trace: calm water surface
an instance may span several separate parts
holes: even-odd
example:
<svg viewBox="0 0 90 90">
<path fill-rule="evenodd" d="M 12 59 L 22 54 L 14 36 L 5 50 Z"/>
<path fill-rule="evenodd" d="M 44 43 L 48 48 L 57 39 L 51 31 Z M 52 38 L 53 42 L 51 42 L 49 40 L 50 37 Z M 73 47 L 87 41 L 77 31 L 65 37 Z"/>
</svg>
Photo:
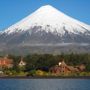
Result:
<svg viewBox="0 0 90 90">
<path fill-rule="evenodd" d="M 5 79 L 7 80 L 3 79 L 0 79 L 0 90 L 90 90 L 90 80 L 84 79 Z"/>
</svg>

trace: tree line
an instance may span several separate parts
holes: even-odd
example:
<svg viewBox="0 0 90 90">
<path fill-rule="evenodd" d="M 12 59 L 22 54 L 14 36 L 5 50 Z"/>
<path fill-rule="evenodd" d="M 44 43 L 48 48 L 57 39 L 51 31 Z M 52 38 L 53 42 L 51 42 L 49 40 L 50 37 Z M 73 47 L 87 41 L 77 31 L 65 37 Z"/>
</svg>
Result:
<svg viewBox="0 0 90 90">
<path fill-rule="evenodd" d="M 67 65 L 71 65 L 74 66 L 78 65 L 83 64 L 86 66 L 86 72 L 90 72 L 90 54 L 76 54 L 73 53 L 69 54 L 62 54 L 58 55 L 46 54 L 34 54 L 23 56 L 23 62 L 24 60 L 27 64 L 24 69 L 21 69 L 24 70 L 26 72 L 28 72 L 32 70 L 40 70 L 47 71 L 48 72 L 50 68 L 58 64 L 58 62 L 62 61 L 63 59 L 65 61 Z M 18 72 L 20 71 L 18 70 L 21 70 L 18 66 L 18 64 L 20 61 L 22 56 L 20 56 L 8 55 L 10 56 L 8 57 L 13 59 L 13 65 L 14 63 L 13 70 L 14 70 Z"/>
</svg>

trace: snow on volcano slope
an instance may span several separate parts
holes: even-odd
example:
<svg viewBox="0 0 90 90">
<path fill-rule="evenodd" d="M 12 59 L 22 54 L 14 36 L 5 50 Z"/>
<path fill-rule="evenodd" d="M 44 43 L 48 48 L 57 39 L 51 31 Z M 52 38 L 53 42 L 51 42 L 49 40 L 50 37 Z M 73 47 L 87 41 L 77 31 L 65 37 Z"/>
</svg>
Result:
<svg viewBox="0 0 90 90">
<path fill-rule="evenodd" d="M 46 5 L 39 8 L 39 9 L 30 15 L 25 18 L 19 22 L 13 25 L 4 31 L 4 33 L 11 34 L 17 32 L 21 32 L 26 31 L 31 29 L 29 28 L 32 28 L 36 26 L 42 26 L 42 29 L 40 30 L 44 30 L 46 32 L 50 32 L 54 34 L 56 32 L 58 33 L 56 34 L 64 35 L 67 30 L 68 33 L 72 33 L 76 34 L 81 33 L 85 33 L 90 32 L 90 26 L 78 21 L 79 20 L 76 20 L 66 15 L 55 8 L 49 5 Z"/>
</svg>

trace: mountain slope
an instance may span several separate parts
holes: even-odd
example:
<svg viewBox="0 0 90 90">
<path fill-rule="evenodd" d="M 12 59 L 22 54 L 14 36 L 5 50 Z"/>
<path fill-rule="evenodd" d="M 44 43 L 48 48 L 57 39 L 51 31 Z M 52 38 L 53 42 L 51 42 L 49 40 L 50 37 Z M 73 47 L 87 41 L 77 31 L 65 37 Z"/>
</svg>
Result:
<svg viewBox="0 0 90 90">
<path fill-rule="evenodd" d="M 23 19 L 17 23 L 11 26 L 7 29 L 4 31 L 0 32 L 0 47 L 4 47 L 3 48 L 2 50 L 7 49 L 7 46 L 9 49 L 14 46 L 17 47 L 17 46 L 21 47 L 25 47 L 24 48 L 28 46 L 42 46 L 44 47 L 49 45 L 50 46 L 64 46 L 73 44 L 75 48 L 75 44 L 76 45 L 78 44 L 79 46 L 86 45 L 86 46 L 90 44 L 90 25 L 88 25 L 70 17 L 66 15 L 60 11 L 53 7 L 49 5 L 48 5 L 40 7 L 37 11 L 36 11 L 30 15 Z"/>
<path fill-rule="evenodd" d="M 65 27 L 68 32 L 76 33 L 79 32 L 83 33 L 89 30 L 90 32 L 90 26 L 76 20 L 70 17 L 59 11 L 53 7 L 49 5 L 45 5 L 47 6 L 43 6 L 36 11 L 32 14 L 22 20 L 14 25 L 13 25 L 4 31 L 9 33 L 16 32 L 17 32 L 21 30 L 21 31 L 25 31 L 35 26 L 42 26 L 43 29 L 47 29 L 45 27 L 49 25 L 50 26 L 52 26 L 48 29 L 50 29 L 49 31 L 52 32 L 56 31 L 55 30 L 55 28 L 57 32 L 62 34 L 66 32 L 63 30 L 63 27 Z M 45 31 L 49 32 L 47 31 L 49 30 L 45 30 Z M 17 29 L 19 30 L 16 30 Z"/>
</svg>

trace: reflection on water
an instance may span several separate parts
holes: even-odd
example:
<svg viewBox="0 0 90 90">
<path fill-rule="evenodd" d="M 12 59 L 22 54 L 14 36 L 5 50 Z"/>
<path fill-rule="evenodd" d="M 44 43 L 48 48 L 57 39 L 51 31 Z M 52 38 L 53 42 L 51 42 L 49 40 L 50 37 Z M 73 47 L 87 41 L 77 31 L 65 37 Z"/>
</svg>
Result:
<svg viewBox="0 0 90 90">
<path fill-rule="evenodd" d="M 76 79 L 78 80 L 74 79 L 8 79 L 4 80 L 6 79 L 1 79 L 0 82 L 0 90 L 90 90 L 90 80 L 85 80 L 83 79 L 84 80 Z"/>
</svg>

